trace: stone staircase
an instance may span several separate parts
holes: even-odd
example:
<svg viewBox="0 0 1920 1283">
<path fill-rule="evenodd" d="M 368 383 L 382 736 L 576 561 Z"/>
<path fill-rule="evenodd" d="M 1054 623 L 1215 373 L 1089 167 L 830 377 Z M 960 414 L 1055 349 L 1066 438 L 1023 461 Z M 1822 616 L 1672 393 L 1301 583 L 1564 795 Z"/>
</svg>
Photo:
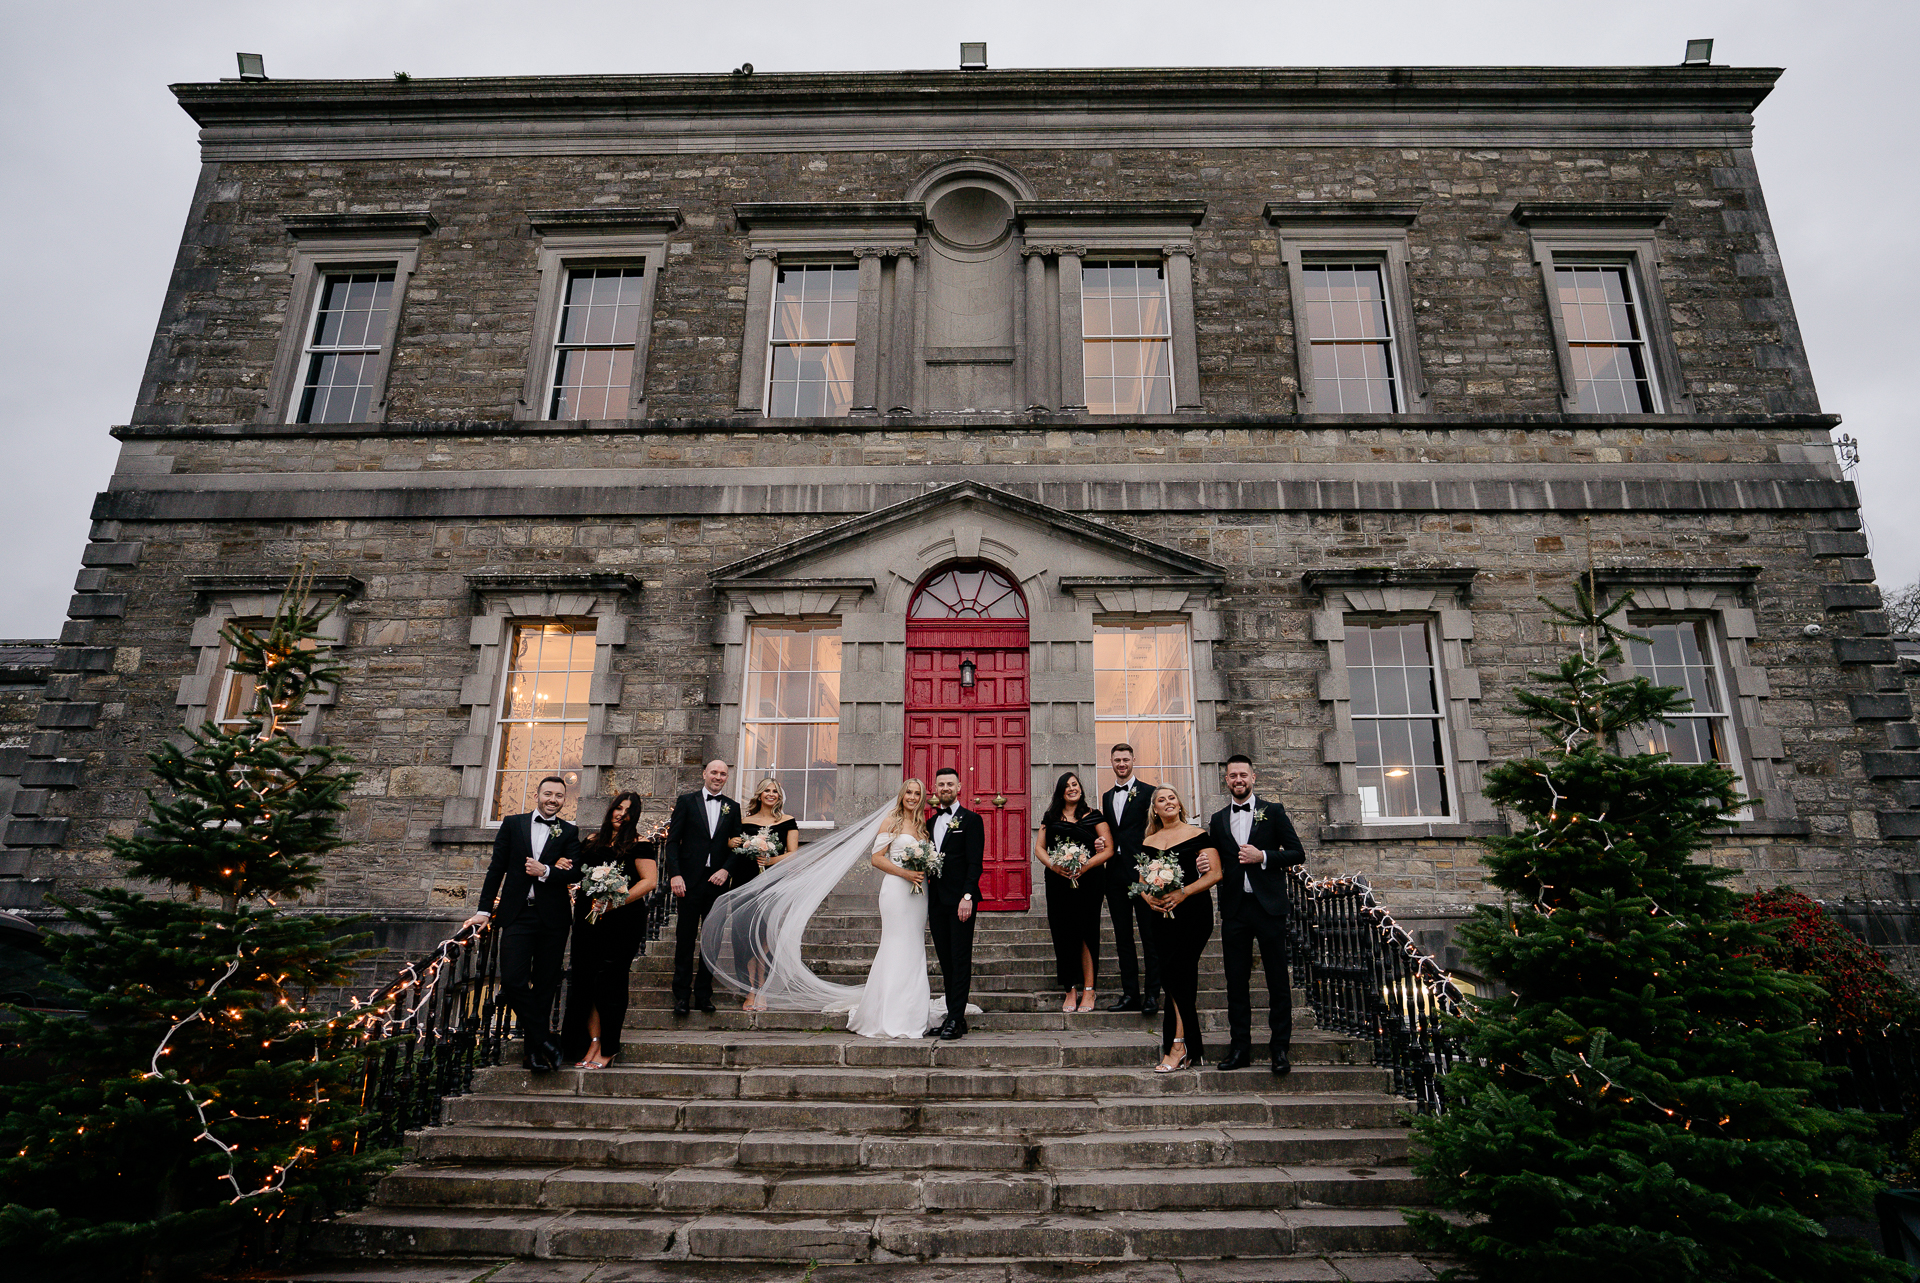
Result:
<svg viewBox="0 0 1920 1283">
<path fill-rule="evenodd" d="M 1297 996 L 1292 1075 L 1275 1080 L 1259 1046 L 1253 1070 L 1154 1074 L 1160 1024 L 1130 1013 L 1061 1014 L 1043 917 L 986 914 L 976 936 L 974 1031 L 958 1042 L 861 1040 L 840 1030 L 844 1017 L 739 1011 L 737 997 L 715 1015 L 669 1015 L 670 947 L 637 962 L 625 1047 L 615 1067 L 534 1077 L 515 1067 L 482 1071 L 472 1094 L 448 1101 L 445 1124 L 412 1137 L 410 1162 L 379 1183 L 373 1207 L 330 1223 L 322 1241 L 338 1267 L 311 1278 L 464 1279 L 507 1258 L 539 1258 L 542 1279 L 587 1278 L 593 1262 L 748 1263 L 1070 1262 L 1241 1259 L 1244 1278 L 1431 1279 L 1398 1209 L 1424 1201 L 1408 1166 L 1403 1106 L 1361 1042 L 1315 1031 Z M 816 916 L 805 955 L 820 974 L 861 978 L 879 935 L 870 900 Z M 1216 940 L 1203 967 L 1202 1010 L 1212 1057 L 1226 1048 L 1224 992 Z"/>
</svg>

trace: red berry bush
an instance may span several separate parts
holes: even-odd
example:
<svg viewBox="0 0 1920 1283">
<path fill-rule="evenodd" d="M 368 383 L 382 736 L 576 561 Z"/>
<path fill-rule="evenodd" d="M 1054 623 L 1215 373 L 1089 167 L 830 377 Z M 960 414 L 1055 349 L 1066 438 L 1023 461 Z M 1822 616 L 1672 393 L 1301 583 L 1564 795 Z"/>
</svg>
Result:
<svg viewBox="0 0 1920 1283">
<path fill-rule="evenodd" d="M 1761 955 L 1777 969 L 1811 978 L 1823 986 L 1824 996 L 1807 1002 L 1808 1014 L 1816 1021 L 1823 1035 L 1873 1033 L 1910 1019 L 1915 1013 L 1915 998 L 1906 985 L 1891 972 L 1884 958 L 1823 910 L 1818 901 L 1785 886 L 1743 897 L 1735 913 L 1758 924 L 1779 920 L 1785 923 L 1761 948 Z"/>
</svg>

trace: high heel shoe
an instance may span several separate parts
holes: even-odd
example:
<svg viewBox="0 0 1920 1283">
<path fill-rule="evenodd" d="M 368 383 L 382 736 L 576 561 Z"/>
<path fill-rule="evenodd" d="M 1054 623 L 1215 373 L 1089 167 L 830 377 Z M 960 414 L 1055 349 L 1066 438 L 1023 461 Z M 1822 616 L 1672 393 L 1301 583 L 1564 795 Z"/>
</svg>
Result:
<svg viewBox="0 0 1920 1283">
<path fill-rule="evenodd" d="M 1153 1071 L 1157 1074 L 1168 1074 L 1190 1067 L 1192 1063 L 1192 1057 L 1186 1054 L 1184 1050 L 1184 1040 L 1176 1038 L 1172 1041 L 1175 1046 L 1182 1048 L 1182 1054 L 1177 1062 L 1170 1064 L 1163 1062 L 1155 1066 Z M 1172 1055 L 1170 1048 L 1167 1054 Z"/>
<path fill-rule="evenodd" d="M 1073 1013 L 1081 1009 L 1075 995 L 1077 991 L 1073 989 L 1068 989 L 1061 1009 L 1062 1013 Z"/>
<path fill-rule="evenodd" d="M 594 1069 L 602 1067 L 592 1059 L 594 1053 L 593 1049 L 598 1046 L 600 1040 L 596 1037 L 590 1037 L 588 1054 L 581 1061 L 576 1063 L 575 1067 L 582 1069 Z"/>
<path fill-rule="evenodd" d="M 1095 1010 L 1095 991 L 1089 987 L 1083 991 L 1081 999 L 1075 1010 L 1079 1013 L 1087 1013 Z"/>
</svg>

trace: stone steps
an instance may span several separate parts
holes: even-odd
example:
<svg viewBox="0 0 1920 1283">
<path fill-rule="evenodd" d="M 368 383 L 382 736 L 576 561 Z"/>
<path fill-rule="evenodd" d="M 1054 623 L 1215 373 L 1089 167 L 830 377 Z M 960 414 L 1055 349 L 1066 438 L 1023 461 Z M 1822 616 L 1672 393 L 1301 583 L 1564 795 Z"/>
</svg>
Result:
<svg viewBox="0 0 1920 1283">
<path fill-rule="evenodd" d="M 1102 1262 L 1242 1260 L 1240 1278 L 1426 1278 L 1399 1209 L 1425 1199 L 1409 1167 L 1405 1106 L 1363 1042 L 1317 1031 L 1297 994 L 1292 1074 L 1273 1079 L 1260 1045 L 1250 1070 L 1191 1069 L 1156 1075 L 1159 1024 L 1132 1013 L 1065 1014 L 1034 979 L 1052 975 L 1043 919 L 987 919 L 1000 954 L 977 966 L 982 1013 L 963 1040 L 866 1040 L 843 1032 L 844 1016 L 722 1009 L 674 1020 L 660 985 L 671 959 L 643 959 L 618 1065 L 535 1076 L 511 1065 L 479 1071 L 470 1094 L 447 1101 L 443 1124 L 409 1137 L 409 1163 L 380 1183 L 372 1207 L 328 1224 L 321 1247 L 352 1262 L 401 1259 L 403 1270 L 437 1270 L 439 1262 L 531 1258 L 547 1272 L 612 1260 L 729 1279 L 752 1264 L 898 1270 L 931 1263 L 1039 1262 L 1052 1269 Z M 1210 987 L 1201 1002 L 1209 1053 L 1225 1050 L 1224 994 Z M 855 932 L 867 917 L 834 916 L 822 929 Z"/>
</svg>

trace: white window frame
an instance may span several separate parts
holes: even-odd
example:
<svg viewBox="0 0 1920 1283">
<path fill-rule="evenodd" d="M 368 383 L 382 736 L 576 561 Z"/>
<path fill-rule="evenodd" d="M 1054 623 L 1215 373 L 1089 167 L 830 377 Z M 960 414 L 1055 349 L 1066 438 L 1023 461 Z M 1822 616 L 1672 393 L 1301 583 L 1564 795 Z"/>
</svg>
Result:
<svg viewBox="0 0 1920 1283">
<path fill-rule="evenodd" d="M 772 389 L 775 352 L 781 347 L 845 346 L 853 349 L 852 386 L 846 408 L 836 414 L 818 417 L 839 418 L 852 416 L 859 407 L 862 322 L 866 320 L 860 297 L 866 286 L 860 261 L 842 256 L 819 257 L 785 256 L 774 263 L 773 293 L 764 336 L 761 387 L 761 403 L 765 414 L 772 418 Z M 850 270 L 854 273 L 855 297 L 853 304 L 855 318 L 854 335 L 850 341 L 818 340 L 783 341 L 776 339 L 773 329 L 778 307 L 778 279 L 781 273 L 810 269 Z M 869 347 L 875 340 L 867 339 Z"/>
<path fill-rule="evenodd" d="M 1305 265 L 1309 263 L 1367 263 L 1381 268 L 1392 335 L 1390 353 L 1400 404 L 1394 413 L 1423 414 L 1430 412 L 1430 392 L 1419 355 L 1410 281 L 1411 254 L 1407 228 L 1417 217 L 1418 206 L 1387 203 L 1303 202 L 1267 205 L 1265 218 L 1277 231 L 1280 252 L 1288 277 L 1296 355 L 1298 412 L 1305 414 L 1350 413 L 1316 404 L 1311 337 L 1307 319 Z"/>
<path fill-rule="evenodd" d="M 1167 255 L 1158 252 L 1134 254 L 1108 251 L 1083 257 L 1080 264 L 1080 317 L 1081 385 L 1077 401 L 1088 406 L 1088 414 L 1102 417 L 1170 413 L 1180 405 L 1181 381 L 1175 358 L 1172 271 Z M 1087 395 L 1086 352 L 1095 343 L 1114 344 L 1122 342 L 1144 343 L 1156 341 L 1165 345 L 1168 374 L 1169 395 L 1168 408 L 1164 411 L 1098 411 L 1093 409 Z M 1086 308 L 1085 274 L 1087 269 L 1115 265 L 1123 263 L 1142 266 L 1151 263 L 1157 265 L 1161 283 L 1162 315 L 1167 325 L 1164 333 L 1156 335 L 1088 335 L 1085 328 Z"/>
<path fill-rule="evenodd" d="M 1533 227 L 1531 231 L 1531 250 L 1540 275 L 1561 383 L 1560 404 L 1564 414 L 1588 414 L 1579 409 L 1578 382 L 1560 304 L 1556 267 L 1561 266 L 1602 265 L 1623 266 L 1639 307 L 1649 374 L 1657 405 L 1651 414 L 1691 414 L 1692 404 L 1678 360 L 1670 325 L 1668 309 L 1660 283 L 1660 257 L 1657 239 L 1651 229 L 1595 226 Z"/>
<path fill-rule="evenodd" d="M 539 282 L 527 376 L 514 416 L 521 420 L 547 420 L 558 366 L 556 341 L 568 283 L 575 269 L 639 267 L 643 270 L 640 323 L 636 329 L 632 370 L 625 415 L 627 419 L 647 418 L 646 381 L 651 335 L 660 278 L 669 256 L 669 240 L 680 224 L 679 211 L 609 210 L 537 211 L 528 215 L 540 242 L 536 257 Z"/>
<path fill-rule="evenodd" d="M 1435 617 L 1427 613 L 1399 615 L 1369 615 L 1356 612 L 1343 619 L 1343 628 L 1420 624 L 1425 636 L 1433 674 L 1436 708 L 1435 714 L 1361 714 L 1352 712 L 1350 697 L 1348 716 L 1357 740 L 1359 722 L 1431 721 L 1436 724 L 1441 751 L 1442 791 L 1448 810 L 1412 815 L 1367 814 L 1363 787 L 1356 782 L 1355 795 L 1360 805 L 1360 822 L 1365 825 L 1455 823 L 1460 817 L 1460 799 L 1449 713 L 1449 699 L 1441 640 Z M 1351 691 L 1353 667 L 1351 659 L 1343 655 L 1343 659 Z"/>
<path fill-rule="evenodd" d="M 1410 399 L 1407 375 L 1402 358 L 1404 324 L 1398 315 L 1399 305 L 1391 265 L 1384 254 L 1330 251 L 1299 256 L 1296 312 L 1303 342 L 1298 345 L 1302 351 L 1301 384 L 1317 413 L 1406 413 Z M 1384 339 L 1354 339 L 1314 336 L 1307 322 L 1309 301 L 1305 295 L 1309 277 L 1319 270 L 1340 267 L 1371 270 L 1377 273 L 1383 294 L 1388 331 Z M 1349 410 L 1341 406 L 1321 405 L 1316 368 L 1315 349 L 1322 347 L 1363 346 L 1384 347 L 1393 403 L 1389 410 Z"/>
<path fill-rule="evenodd" d="M 1093 716 L 1095 778 L 1100 785 L 1094 792 L 1112 788 L 1114 782 L 1109 761 L 1111 744 L 1122 742 L 1134 743 L 1137 773 L 1157 784 L 1167 784 L 1177 789 L 1192 815 L 1204 812 L 1200 791 L 1201 768 L 1198 717 L 1199 696 L 1194 659 L 1194 624 L 1189 615 L 1095 615 L 1092 622 L 1094 647 L 1089 666 L 1095 681 Z M 1098 668 L 1098 639 L 1102 632 L 1124 633 L 1169 626 L 1181 629 L 1184 641 L 1182 649 L 1186 662 L 1187 713 L 1179 717 L 1104 716 L 1099 711 L 1097 682 L 1100 671 L 1131 671 Z M 1184 726 L 1189 765 L 1184 780 L 1167 779 L 1163 768 L 1141 761 L 1135 736 L 1125 728 L 1145 724 Z M 1119 733 L 1107 734 L 1107 727 L 1119 727 Z"/>
<path fill-rule="evenodd" d="M 1702 713 L 1696 709 L 1672 715 L 1673 722 L 1717 720 L 1721 725 L 1729 758 L 1719 763 L 1735 775 L 1735 791 L 1749 797 L 1747 737 L 1739 715 L 1739 699 L 1721 620 L 1715 611 L 1650 611 L 1630 607 L 1627 616 L 1627 632 L 1642 636 L 1647 628 L 1703 623 L 1707 642 L 1705 654 L 1719 685 L 1724 709 L 1718 714 Z M 1652 752 L 1654 739 L 1647 729 L 1636 727 L 1627 732 L 1625 748 L 1633 752 Z M 1622 644 L 1627 672 L 1661 683 L 1655 673 L 1641 671 L 1635 662 L 1632 642 Z M 1734 820 L 1745 821 L 1755 818 L 1750 802 L 1731 814 Z"/>
<path fill-rule="evenodd" d="M 420 237 L 334 237 L 303 232 L 309 239 L 291 249 L 289 269 L 293 284 L 283 324 L 282 336 L 261 418 L 270 422 L 297 423 L 310 343 L 327 276 L 360 272 L 392 272 L 394 279 L 387 318 L 371 383 L 373 390 L 365 423 L 384 423 L 388 409 L 388 387 L 407 288 L 417 268 Z"/>
<path fill-rule="evenodd" d="M 755 634 L 760 629 L 804 629 L 817 632 L 831 632 L 840 639 L 842 662 L 839 676 L 843 681 L 846 670 L 846 638 L 842 619 L 837 616 L 769 617 L 752 618 L 746 621 L 745 647 L 740 676 L 739 731 L 735 760 L 743 788 L 751 788 L 758 779 L 785 769 L 777 762 L 767 768 L 749 765 L 748 743 L 752 726 L 831 725 L 835 728 L 836 760 L 835 796 L 838 800 L 838 758 L 845 755 L 841 748 L 843 698 L 838 695 L 839 685 L 836 681 L 836 707 L 832 717 L 768 718 L 751 715 L 748 710 L 753 675 L 752 658 Z M 799 827 L 805 829 L 832 829 L 835 819 L 811 820 L 801 817 Z"/>
<path fill-rule="evenodd" d="M 202 610 L 192 623 L 188 644 L 199 653 L 193 672 L 181 678 L 174 697 L 186 728 L 196 730 L 208 720 L 217 722 L 233 677 L 239 676 L 225 667 L 226 643 L 221 632 L 232 622 L 267 624 L 274 618 L 292 571 L 285 574 L 189 576 L 187 584 L 198 596 Z M 320 733 L 321 710 L 335 702 L 339 691 L 333 686 L 322 686 L 309 695 L 307 714 L 292 734 L 297 743 L 309 745 L 325 743 Z M 310 601 L 323 605 L 337 594 L 356 598 L 365 588 L 357 578 L 328 576 L 314 579 Z M 318 641 L 338 652 L 347 640 L 349 615 L 345 609 L 335 609 L 318 623 Z"/>
<path fill-rule="evenodd" d="M 514 639 L 522 628 L 568 624 L 580 632 L 592 627 L 597 640 L 598 622 L 590 617 L 565 617 L 516 616 L 509 621 L 503 639 L 502 662 L 493 706 L 492 729 L 487 755 L 486 776 L 481 795 L 483 824 L 495 828 L 505 817 L 491 814 L 494 796 L 500 780 L 502 756 L 506 747 L 508 727 L 512 725 L 579 725 L 582 739 L 582 763 L 577 769 L 563 764 L 544 769 L 546 774 L 574 777 L 568 780 L 568 799 L 562 815 L 571 810 L 576 812 L 583 793 L 587 752 L 585 741 L 590 731 L 592 701 L 589 697 L 587 713 L 577 718 L 509 718 L 504 711 L 509 707 L 507 685 L 513 674 L 511 663 Z M 587 669 L 590 688 L 595 675 L 595 668 Z"/>
</svg>

